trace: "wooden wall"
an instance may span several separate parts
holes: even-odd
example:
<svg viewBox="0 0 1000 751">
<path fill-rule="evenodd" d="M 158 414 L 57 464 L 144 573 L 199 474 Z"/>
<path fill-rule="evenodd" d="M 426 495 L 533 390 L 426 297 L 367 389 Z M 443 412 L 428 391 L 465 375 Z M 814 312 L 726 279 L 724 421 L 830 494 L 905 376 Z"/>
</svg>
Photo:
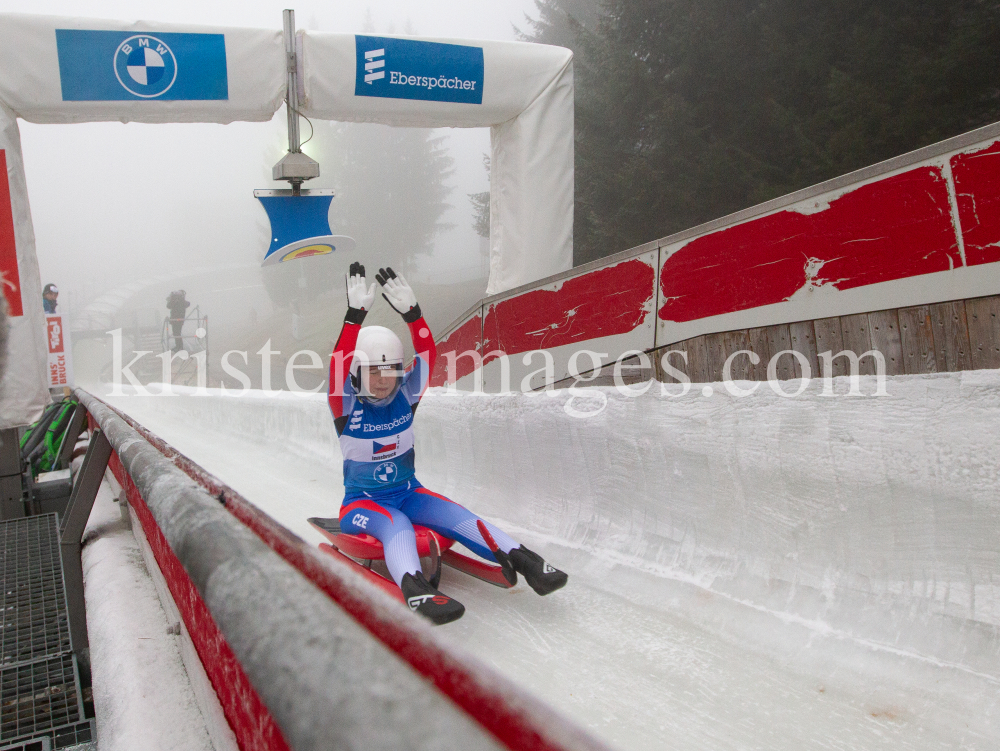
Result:
<svg viewBox="0 0 1000 751">
<path fill-rule="evenodd" d="M 760 363 L 754 366 L 747 355 L 734 359 L 731 375 L 736 380 L 767 380 L 767 365 L 773 354 L 785 350 L 801 352 L 809 363 L 812 377 L 824 376 L 818 352 L 851 350 L 858 354 L 874 349 L 884 354 L 887 375 L 943 372 L 1000 367 L 1000 295 L 940 303 L 703 335 L 653 350 L 657 380 L 675 382 L 663 369 L 660 359 L 664 353 L 672 350 L 687 352 L 687 366 L 679 355 L 671 355 L 669 363 L 696 383 L 723 381 L 723 366 L 730 353 L 748 349 L 760 356 Z M 777 360 L 776 376 L 781 380 L 801 377 L 802 369 L 796 356 L 786 355 Z M 833 376 L 849 373 L 849 359 L 842 357 L 833 360 Z M 875 360 L 867 356 L 860 364 L 860 374 L 875 374 Z"/>
</svg>

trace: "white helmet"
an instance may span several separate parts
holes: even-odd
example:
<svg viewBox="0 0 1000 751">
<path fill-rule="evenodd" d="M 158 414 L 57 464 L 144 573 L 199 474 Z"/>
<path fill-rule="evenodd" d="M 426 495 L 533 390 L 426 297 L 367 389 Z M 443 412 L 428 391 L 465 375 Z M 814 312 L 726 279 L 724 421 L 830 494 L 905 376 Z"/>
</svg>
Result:
<svg viewBox="0 0 1000 751">
<path fill-rule="evenodd" d="M 367 326 L 360 330 L 351 367 L 351 376 L 355 387 L 363 397 L 367 397 L 380 405 L 392 400 L 398 390 L 402 378 L 404 353 L 402 343 L 397 335 L 389 329 L 381 326 Z M 396 386 L 391 393 L 375 400 L 368 386 L 367 377 L 362 377 L 362 366 L 376 368 L 384 376 L 396 376 Z"/>
</svg>

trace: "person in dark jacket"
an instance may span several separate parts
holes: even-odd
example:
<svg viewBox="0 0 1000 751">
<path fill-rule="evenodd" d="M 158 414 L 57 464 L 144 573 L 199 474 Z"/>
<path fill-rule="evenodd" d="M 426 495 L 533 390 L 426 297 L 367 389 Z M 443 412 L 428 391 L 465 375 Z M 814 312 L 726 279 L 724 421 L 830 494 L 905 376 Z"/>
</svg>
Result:
<svg viewBox="0 0 1000 751">
<path fill-rule="evenodd" d="M 43 302 L 44 312 L 47 314 L 54 314 L 57 312 L 58 296 L 59 292 L 57 286 L 51 283 L 47 283 L 43 289 Z"/>
<path fill-rule="evenodd" d="M 186 299 L 186 292 L 183 290 L 177 290 L 170 293 L 166 302 L 170 315 L 169 317 L 174 338 L 172 351 L 177 352 L 183 349 L 182 331 L 186 315 L 186 311 L 190 304 Z"/>
</svg>

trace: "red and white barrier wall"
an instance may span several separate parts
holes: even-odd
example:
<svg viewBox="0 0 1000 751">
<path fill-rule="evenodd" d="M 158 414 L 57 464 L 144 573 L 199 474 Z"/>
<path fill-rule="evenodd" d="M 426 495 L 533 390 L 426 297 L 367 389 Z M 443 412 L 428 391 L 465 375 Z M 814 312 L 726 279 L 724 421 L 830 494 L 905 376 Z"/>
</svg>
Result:
<svg viewBox="0 0 1000 751">
<path fill-rule="evenodd" d="M 630 350 L 647 351 L 704 334 L 989 295 L 1000 292 L 1000 124 L 994 124 L 573 270 L 503 294 L 488 297 L 444 332 L 439 345 L 440 361 L 430 383 L 440 385 L 457 380 L 459 388 L 473 388 L 478 361 L 469 352 L 481 357 L 483 389 L 499 391 L 501 372 L 498 351 L 508 354 L 510 390 L 533 389 L 593 369 L 590 356 L 572 356 L 580 349 L 603 354 L 597 359 L 608 364 Z M 543 349 L 555 359 L 553 375 L 538 373 L 526 382 L 522 379 L 544 365 L 540 353 L 525 363 L 526 354 Z"/>
</svg>

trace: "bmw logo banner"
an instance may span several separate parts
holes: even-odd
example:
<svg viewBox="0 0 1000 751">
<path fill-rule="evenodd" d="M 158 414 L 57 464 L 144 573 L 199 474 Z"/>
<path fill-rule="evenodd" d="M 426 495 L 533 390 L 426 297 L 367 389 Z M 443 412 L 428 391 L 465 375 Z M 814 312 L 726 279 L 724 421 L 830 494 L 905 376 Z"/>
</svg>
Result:
<svg viewBox="0 0 1000 751">
<path fill-rule="evenodd" d="M 356 35 L 356 72 L 355 95 L 360 96 L 476 104 L 483 104 L 484 56 L 482 47 L 387 37 Z"/>
<path fill-rule="evenodd" d="M 220 34 L 150 32 L 56 29 L 58 60 L 63 101 L 180 100 L 228 100 L 228 87 L 225 36 Z"/>
</svg>

